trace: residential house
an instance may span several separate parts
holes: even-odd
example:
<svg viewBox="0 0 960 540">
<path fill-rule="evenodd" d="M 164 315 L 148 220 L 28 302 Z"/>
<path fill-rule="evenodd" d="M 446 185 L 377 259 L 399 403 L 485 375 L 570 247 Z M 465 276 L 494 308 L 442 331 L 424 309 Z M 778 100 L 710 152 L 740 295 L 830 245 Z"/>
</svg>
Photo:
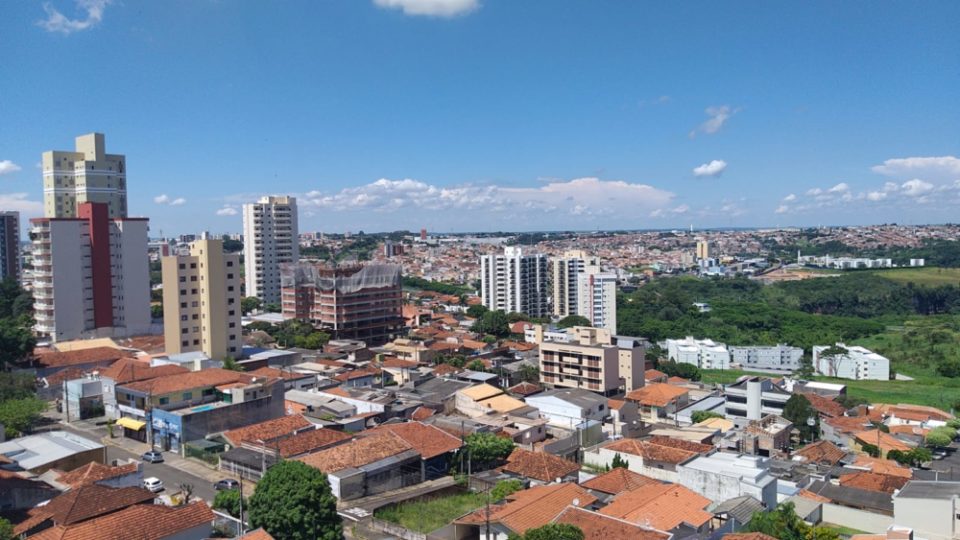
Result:
<svg viewBox="0 0 960 540">
<path fill-rule="evenodd" d="M 902 452 L 910 451 L 913 447 L 905 442 L 890 434 L 877 429 L 872 429 L 859 432 L 854 435 L 854 443 L 856 448 L 860 451 L 867 453 L 864 446 L 868 445 L 879 448 L 880 452 L 880 457 L 885 457 L 892 450 L 898 450 Z"/>
<path fill-rule="evenodd" d="M 534 485 L 550 484 L 556 482 L 575 481 L 580 468 L 579 464 L 545 452 L 530 451 L 520 448 L 515 448 L 501 469 L 505 473 L 527 479 Z"/>
<path fill-rule="evenodd" d="M 48 484 L 38 479 L 28 478 L 17 473 L 0 468 L 0 511 L 7 512 L 24 510 L 32 508 L 55 497 L 59 492 Z"/>
<path fill-rule="evenodd" d="M 897 493 L 892 496 L 894 521 L 897 525 L 912 528 L 918 537 L 933 540 L 945 540 L 957 538 L 960 533 L 960 517 L 958 517 L 958 500 L 960 492 L 960 482 L 938 482 L 913 480 L 908 483 Z"/>
<path fill-rule="evenodd" d="M 116 389 L 118 385 L 187 373 L 189 369 L 175 365 L 169 365 L 153 366 L 140 360 L 129 358 L 122 358 L 99 372 L 99 378 L 101 382 L 104 408 L 104 412 L 107 417 L 115 420 L 121 418 L 123 414 L 117 402 Z"/>
<path fill-rule="evenodd" d="M 609 502 L 612 497 L 626 491 L 637 489 L 652 484 L 663 483 L 653 478 L 642 475 L 622 467 L 615 467 L 606 472 L 580 483 L 581 486 L 589 490 L 594 495 L 605 502 Z"/>
<path fill-rule="evenodd" d="M 256 425 L 226 433 L 225 438 L 237 445 L 220 455 L 219 470 L 250 479 L 260 479 L 267 469 L 281 459 L 292 459 L 345 443 L 353 438 L 350 434 L 325 428 L 317 428 L 310 422 L 308 426 L 300 427 L 296 424 L 284 426 L 274 421 L 272 426 Z M 277 420 L 283 420 L 303 417 L 289 416 Z"/>
<path fill-rule="evenodd" d="M 646 440 L 630 439 L 620 439 L 583 454 L 584 463 L 600 467 L 610 465 L 617 454 L 628 463 L 629 470 L 650 477 L 669 482 L 676 482 L 678 477 L 677 466 L 697 456 L 715 450 L 712 446 L 664 437 L 652 437 Z"/>
<path fill-rule="evenodd" d="M 549 523 L 557 516 L 570 506 L 579 507 L 588 507 L 598 500 L 586 490 L 574 483 L 554 484 L 537 486 L 511 494 L 504 503 L 493 505 L 488 509 L 483 507 L 454 521 L 454 537 L 461 539 L 483 539 L 489 522 L 491 540 L 506 540 L 510 534 L 523 535 L 527 530 L 540 527 Z"/>
<path fill-rule="evenodd" d="M 484 383 L 459 390 L 455 393 L 455 407 L 458 412 L 472 418 L 493 413 L 504 414 L 524 408 L 527 404 L 508 395 L 502 390 L 493 386 Z"/>
<path fill-rule="evenodd" d="M 380 367 L 384 375 L 385 379 L 399 385 L 407 384 L 419 378 L 419 374 L 417 370 L 419 366 L 418 362 L 404 360 L 394 357 L 386 357 L 380 363 Z"/>
<path fill-rule="evenodd" d="M 62 491 L 74 489 L 93 484 L 116 488 L 123 487 L 141 487 L 143 477 L 143 466 L 140 461 L 132 459 L 125 463 L 111 466 L 96 462 L 92 462 L 67 472 L 55 470 L 50 470 L 40 476 L 43 480 Z"/>
<path fill-rule="evenodd" d="M 669 540 L 672 536 L 667 533 L 590 510 L 574 506 L 569 506 L 554 519 L 552 523 L 559 523 L 573 525 L 582 531 L 584 540 L 608 540 L 619 539 L 642 540 Z"/>
<path fill-rule="evenodd" d="M 65 431 L 52 431 L 25 436 L 0 443 L 0 459 L 5 458 L 7 463 L 19 469 L 36 474 L 40 474 L 51 469 L 72 470 L 92 462 L 106 463 L 106 449 L 103 444 Z"/>
<path fill-rule="evenodd" d="M 872 491 L 893 494 L 911 480 L 902 476 L 881 474 L 872 472 L 854 472 L 839 475 L 839 484 L 842 486 L 851 487 L 868 491 Z"/>
<path fill-rule="evenodd" d="M 698 457 L 678 465 L 678 483 L 714 501 L 725 501 L 739 496 L 748 495 L 760 501 L 768 508 L 774 508 L 777 504 L 777 479 L 770 472 L 768 459 L 757 456 L 749 456 L 717 452 Z"/>
<path fill-rule="evenodd" d="M 530 396 L 525 399 L 527 404 L 538 409 L 542 418 L 552 425 L 568 429 L 572 429 L 589 420 L 602 421 L 610 414 L 608 399 L 595 393 L 580 389 L 568 389 L 564 388 L 551 390 Z"/>
<path fill-rule="evenodd" d="M 74 489 L 58 495 L 45 504 L 29 510 L 26 517 L 14 526 L 14 535 L 29 538 L 47 529 L 63 529 L 136 505 L 147 505 L 152 506 L 156 495 L 140 487 L 114 488 L 92 484 Z M 53 538 L 63 538 L 62 531 L 59 536 Z"/>
<path fill-rule="evenodd" d="M 685 388 L 663 383 L 654 383 L 632 391 L 625 395 L 625 400 L 637 403 L 641 420 L 653 423 L 659 422 L 661 418 L 667 418 L 675 414 L 680 409 L 686 407 L 689 402 L 689 391 Z"/>
<path fill-rule="evenodd" d="M 252 376 L 272 378 L 284 380 L 284 391 L 294 390 L 307 391 L 318 387 L 318 376 L 314 373 L 307 373 L 296 371 L 292 369 L 282 369 L 271 367 L 262 367 L 248 372 Z"/>
<path fill-rule="evenodd" d="M 663 532 L 672 533 L 686 531 L 703 534 L 709 532 L 710 524 L 713 514 L 706 510 L 712 501 L 683 486 L 675 484 L 650 484 L 639 488 L 624 492 L 616 496 L 610 504 L 598 511 L 602 514 L 618 518 L 631 523 L 641 524 Z"/>
<path fill-rule="evenodd" d="M 786 457 L 791 443 L 791 433 L 794 427 L 791 422 L 778 415 L 770 414 L 759 420 L 751 420 L 739 431 L 729 432 L 723 441 L 723 446 L 741 453 L 770 457 L 777 456 Z"/>
<path fill-rule="evenodd" d="M 421 475 L 424 481 L 436 479 L 446 475 L 455 456 L 463 445 L 462 440 L 450 434 L 435 426 L 414 421 L 399 423 L 388 423 L 366 431 L 361 436 L 383 432 L 388 432 L 399 437 L 417 451 L 420 456 L 420 463 Z"/>
<path fill-rule="evenodd" d="M 793 459 L 824 466 L 835 466 L 846 457 L 847 453 L 828 440 L 821 440 L 810 444 L 799 449 L 793 453 Z"/>
</svg>

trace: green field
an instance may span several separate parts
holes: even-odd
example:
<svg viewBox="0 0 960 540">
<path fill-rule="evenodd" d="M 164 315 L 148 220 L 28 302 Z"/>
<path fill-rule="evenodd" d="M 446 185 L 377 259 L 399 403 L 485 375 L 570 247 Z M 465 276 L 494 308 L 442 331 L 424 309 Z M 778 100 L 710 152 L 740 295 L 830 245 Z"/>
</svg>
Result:
<svg viewBox="0 0 960 540">
<path fill-rule="evenodd" d="M 877 275 L 896 282 L 903 283 L 912 282 L 918 285 L 930 286 L 951 285 L 956 285 L 960 284 L 960 268 L 947 268 L 924 267 L 920 268 L 901 268 L 895 269 L 879 270 L 872 272 Z"/>
<path fill-rule="evenodd" d="M 376 510 L 374 514 L 376 518 L 391 522 L 396 523 L 412 531 L 428 533 L 440 528 L 469 512 L 483 505 L 485 501 L 483 494 L 479 493 L 467 492 L 429 499 L 406 502 Z"/>
</svg>

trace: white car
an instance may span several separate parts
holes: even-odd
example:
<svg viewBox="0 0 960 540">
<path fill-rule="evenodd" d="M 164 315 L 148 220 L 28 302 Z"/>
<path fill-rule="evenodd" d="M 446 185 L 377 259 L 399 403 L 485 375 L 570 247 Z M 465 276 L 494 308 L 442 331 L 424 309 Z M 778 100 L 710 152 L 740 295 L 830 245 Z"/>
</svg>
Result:
<svg viewBox="0 0 960 540">
<path fill-rule="evenodd" d="M 165 489 L 162 481 L 155 477 L 148 477 L 143 480 L 142 484 L 143 488 L 155 493 L 162 491 Z"/>
</svg>

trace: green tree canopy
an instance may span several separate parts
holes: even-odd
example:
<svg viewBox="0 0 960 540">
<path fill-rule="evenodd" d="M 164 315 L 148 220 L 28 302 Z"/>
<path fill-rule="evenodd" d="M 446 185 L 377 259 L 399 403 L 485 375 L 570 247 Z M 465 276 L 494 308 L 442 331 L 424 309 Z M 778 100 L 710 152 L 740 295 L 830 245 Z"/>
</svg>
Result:
<svg viewBox="0 0 960 540">
<path fill-rule="evenodd" d="M 698 410 L 693 412 L 691 416 L 693 423 L 699 423 L 711 418 L 724 418 L 724 415 L 713 411 L 702 410 Z"/>
<path fill-rule="evenodd" d="M 929 431 L 925 439 L 925 444 L 928 446 L 941 448 L 949 446 L 955 437 L 956 435 L 956 430 L 946 426 L 941 426 L 933 429 Z"/>
<path fill-rule="evenodd" d="M 577 326 L 581 326 L 588 327 L 592 326 L 589 320 L 585 317 L 578 315 L 569 315 L 564 317 L 557 322 L 557 327 L 562 329 L 563 328 L 569 328 Z"/>
<path fill-rule="evenodd" d="M 249 521 L 252 528 L 262 527 L 277 540 L 341 540 L 343 536 L 342 522 L 337 513 L 336 500 L 331 491 L 326 475 L 316 469 L 298 461 L 282 461 L 267 470 L 249 501 Z"/>
<path fill-rule="evenodd" d="M 784 406 L 784 411 L 782 416 L 793 423 L 795 428 L 800 431 L 802 440 L 808 441 L 816 438 L 819 434 L 819 417 L 817 412 L 806 397 L 801 394 L 793 394 L 787 401 Z M 808 419 L 813 419 L 814 425 L 812 426 L 808 425 Z"/>
<path fill-rule="evenodd" d="M 46 410 L 47 406 L 46 402 L 34 397 L 26 397 L 26 398 L 10 400 L 0 403 L 0 422 L 5 428 L 7 438 L 14 438 L 28 432 L 40 419 L 42 413 Z"/>
<path fill-rule="evenodd" d="M 499 337 L 504 337 L 508 336 L 510 332 L 509 323 L 506 315 L 503 311 L 498 310 L 494 311 L 489 311 L 483 314 L 473 325 L 472 330 L 481 334 L 487 334 Z"/>
<path fill-rule="evenodd" d="M 240 491 L 236 489 L 218 491 L 214 500 L 212 506 L 215 509 L 223 510 L 232 516 L 238 518 L 240 517 L 241 503 Z"/>
<path fill-rule="evenodd" d="M 575 525 L 560 523 L 551 523 L 540 527 L 527 530 L 523 536 L 523 540 L 584 540 L 584 535 L 581 529 Z"/>
<path fill-rule="evenodd" d="M 614 457 L 610 466 L 611 469 L 616 468 L 629 468 L 629 464 L 619 453 L 615 453 Z"/>
<path fill-rule="evenodd" d="M 493 465 L 503 460 L 513 452 L 515 446 L 512 440 L 508 438 L 500 437 L 492 433 L 480 432 L 468 435 L 465 439 L 465 446 L 464 450 L 474 464 L 478 464 L 482 466 Z"/>
<path fill-rule="evenodd" d="M 468 369 L 472 371 L 483 372 L 487 369 L 484 364 L 480 359 L 475 359 L 470 362 L 466 367 Z"/>
<path fill-rule="evenodd" d="M 821 527 L 812 527 L 806 524 L 796 513 L 794 503 L 783 503 L 773 510 L 768 512 L 760 511 L 754 513 L 747 527 L 745 532 L 757 532 L 769 535 L 780 540 L 839 540 L 839 535 L 831 530 Z"/>
<path fill-rule="evenodd" d="M 480 318 L 490 310 L 486 307 L 481 304 L 477 304 L 471 306 L 467 308 L 466 313 L 467 316 L 476 319 Z"/>
<path fill-rule="evenodd" d="M 523 489 L 523 485 L 521 481 L 517 479 L 508 479 L 499 481 L 490 492 L 490 500 L 493 502 L 497 502 L 502 500 L 514 493 Z"/>
<path fill-rule="evenodd" d="M 14 536 L 14 527 L 9 521 L 4 518 L 0 518 L 0 540 L 13 540 Z"/>
<path fill-rule="evenodd" d="M 255 310 L 259 309 L 261 307 L 262 303 L 260 299 L 256 297 L 245 297 L 241 299 L 241 312 L 245 315 L 250 313 Z"/>
</svg>

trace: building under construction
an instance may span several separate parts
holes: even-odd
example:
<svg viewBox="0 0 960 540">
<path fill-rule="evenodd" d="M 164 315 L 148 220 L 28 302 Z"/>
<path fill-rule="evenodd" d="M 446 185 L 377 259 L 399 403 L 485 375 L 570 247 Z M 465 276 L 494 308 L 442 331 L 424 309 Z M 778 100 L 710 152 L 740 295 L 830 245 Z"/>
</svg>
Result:
<svg viewBox="0 0 960 540">
<path fill-rule="evenodd" d="M 383 343 L 393 338 L 403 325 L 402 304 L 401 266 L 396 264 L 357 264 L 333 265 L 300 262 L 281 265 L 282 312 L 285 319 L 297 319 L 307 321 L 329 333 L 333 339 L 358 339 L 374 345 Z"/>
</svg>

